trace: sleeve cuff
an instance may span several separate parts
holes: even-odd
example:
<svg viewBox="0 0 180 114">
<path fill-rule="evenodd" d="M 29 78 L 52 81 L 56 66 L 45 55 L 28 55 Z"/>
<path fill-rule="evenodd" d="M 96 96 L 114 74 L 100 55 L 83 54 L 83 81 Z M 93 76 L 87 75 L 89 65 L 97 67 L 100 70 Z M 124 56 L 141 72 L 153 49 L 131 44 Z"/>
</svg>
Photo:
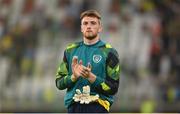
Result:
<svg viewBox="0 0 180 114">
<path fill-rule="evenodd" d="M 96 76 L 96 79 L 91 85 L 93 88 L 100 85 L 103 81 L 103 79 L 101 79 L 101 78 Z"/>
<path fill-rule="evenodd" d="M 74 86 L 75 80 L 74 82 L 71 78 L 71 76 L 68 76 L 66 77 L 67 81 L 67 85 L 71 87 L 73 84 Z"/>
</svg>

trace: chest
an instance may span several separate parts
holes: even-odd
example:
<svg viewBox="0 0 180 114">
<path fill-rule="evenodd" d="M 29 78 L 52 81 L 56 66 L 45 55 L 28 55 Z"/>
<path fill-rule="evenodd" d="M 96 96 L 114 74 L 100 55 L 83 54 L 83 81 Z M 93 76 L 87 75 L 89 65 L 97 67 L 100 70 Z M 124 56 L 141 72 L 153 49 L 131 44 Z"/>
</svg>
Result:
<svg viewBox="0 0 180 114">
<path fill-rule="evenodd" d="M 84 66 L 85 66 L 89 65 L 87 64 L 90 63 L 92 68 L 92 72 L 97 75 L 102 74 L 105 70 L 106 57 L 105 56 L 102 51 L 98 48 L 90 47 L 81 47 L 79 48 L 78 48 L 71 54 L 71 58 L 73 58 L 73 56 L 77 56 L 78 57 L 78 61 L 82 60 Z M 71 60 L 72 62 L 72 59 Z"/>
</svg>

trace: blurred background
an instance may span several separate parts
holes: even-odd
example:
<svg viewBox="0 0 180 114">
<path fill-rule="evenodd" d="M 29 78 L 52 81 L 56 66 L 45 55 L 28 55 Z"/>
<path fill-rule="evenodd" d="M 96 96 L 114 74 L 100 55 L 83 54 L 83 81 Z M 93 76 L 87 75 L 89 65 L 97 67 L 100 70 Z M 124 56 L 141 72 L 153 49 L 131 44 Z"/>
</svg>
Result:
<svg viewBox="0 0 180 114">
<path fill-rule="evenodd" d="M 66 112 L 63 99 L 66 91 L 61 91 L 56 88 L 55 83 L 55 76 L 57 68 L 62 58 L 64 49 L 68 43 L 79 41 L 83 38 L 80 32 L 80 21 L 79 17 L 81 12 L 88 9 L 96 9 L 102 14 L 103 31 L 101 34 L 101 39 L 111 44 L 119 52 L 121 66 L 120 85 L 119 90 L 115 97 L 115 101 L 110 112 L 180 112 L 180 37 L 180 0 L 0 0 L 0 112 Z"/>
</svg>

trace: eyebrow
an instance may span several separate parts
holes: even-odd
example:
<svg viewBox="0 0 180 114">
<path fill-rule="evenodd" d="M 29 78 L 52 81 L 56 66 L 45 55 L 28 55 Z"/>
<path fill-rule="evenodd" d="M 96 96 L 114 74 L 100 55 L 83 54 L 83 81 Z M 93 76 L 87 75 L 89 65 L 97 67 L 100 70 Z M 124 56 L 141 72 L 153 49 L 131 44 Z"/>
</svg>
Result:
<svg viewBox="0 0 180 114">
<path fill-rule="evenodd" d="M 93 22 L 101 24 L 101 23 L 98 19 L 98 22 L 97 22 L 94 20 L 87 21 L 85 20 L 82 22 L 80 23 L 82 24 L 86 22 Z"/>
<path fill-rule="evenodd" d="M 98 22 L 91 20 L 93 21 L 83 21 L 83 23 L 86 22 L 93 22 L 97 23 Z"/>
</svg>

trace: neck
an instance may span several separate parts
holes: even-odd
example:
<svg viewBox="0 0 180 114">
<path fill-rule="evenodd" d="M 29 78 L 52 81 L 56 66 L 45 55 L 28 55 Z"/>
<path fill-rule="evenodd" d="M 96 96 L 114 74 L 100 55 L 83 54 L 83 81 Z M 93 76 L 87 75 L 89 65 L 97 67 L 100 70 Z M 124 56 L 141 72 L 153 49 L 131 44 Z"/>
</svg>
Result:
<svg viewBox="0 0 180 114">
<path fill-rule="evenodd" d="M 96 43 L 100 40 L 99 37 L 93 38 L 95 39 L 90 40 L 84 37 L 83 40 L 84 38 L 84 44 L 89 45 L 95 44 Z"/>
</svg>

